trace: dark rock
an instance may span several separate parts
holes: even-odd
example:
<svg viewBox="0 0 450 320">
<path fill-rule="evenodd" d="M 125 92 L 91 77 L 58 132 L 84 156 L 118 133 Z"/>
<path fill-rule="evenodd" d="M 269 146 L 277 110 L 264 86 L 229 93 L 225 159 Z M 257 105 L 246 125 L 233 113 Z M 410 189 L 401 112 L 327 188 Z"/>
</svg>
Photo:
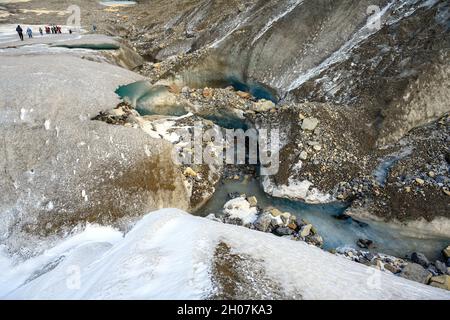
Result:
<svg viewBox="0 0 450 320">
<path fill-rule="evenodd" d="M 277 227 L 279 228 L 275 229 L 274 233 L 279 236 L 288 236 L 293 234 L 295 232 L 291 229 L 286 227 Z"/>
<path fill-rule="evenodd" d="M 430 264 L 429 260 L 428 260 L 424 254 L 416 252 L 415 252 L 411 254 L 411 259 L 413 262 L 418 264 L 425 268 L 427 268 Z"/>
<path fill-rule="evenodd" d="M 273 228 L 272 225 L 272 216 L 271 218 L 270 214 L 264 213 L 260 215 L 254 223 L 254 226 L 256 230 L 263 232 L 271 232 Z"/>
<path fill-rule="evenodd" d="M 438 276 L 440 273 L 438 269 L 433 265 L 430 264 L 428 268 L 426 269 L 434 276 Z"/>
<path fill-rule="evenodd" d="M 384 268 L 389 271 L 395 274 L 399 272 L 400 271 L 399 269 L 395 267 L 390 264 L 384 264 Z"/>
<path fill-rule="evenodd" d="M 359 239 L 357 242 L 357 244 L 360 248 L 365 249 L 371 248 L 373 246 L 373 242 L 372 240 L 364 239 Z"/>
<path fill-rule="evenodd" d="M 364 256 L 367 260 L 372 261 L 375 257 L 375 255 L 369 252 L 368 252 L 364 254 Z"/>
<path fill-rule="evenodd" d="M 236 192 L 231 192 L 233 193 L 229 193 L 228 196 L 228 197 L 230 200 L 238 198 L 241 196 L 240 193 Z"/>
<path fill-rule="evenodd" d="M 320 235 L 316 234 L 312 236 L 310 236 L 306 239 L 308 243 L 312 244 L 313 245 L 318 247 L 322 247 L 324 243 L 324 241 L 322 237 Z"/>
<path fill-rule="evenodd" d="M 446 264 L 440 261 L 436 261 L 435 264 L 436 269 L 441 273 L 439 274 L 446 274 L 447 272 L 447 268 Z"/>
<path fill-rule="evenodd" d="M 431 279 L 432 275 L 432 274 L 420 265 L 415 263 L 409 263 L 409 264 L 405 266 L 399 275 L 401 277 L 410 280 L 425 284 L 427 284 L 430 279 Z"/>
<path fill-rule="evenodd" d="M 332 217 L 338 220 L 346 221 L 352 218 L 348 215 L 344 214 L 340 214 L 338 215 L 333 215 Z"/>
</svg>

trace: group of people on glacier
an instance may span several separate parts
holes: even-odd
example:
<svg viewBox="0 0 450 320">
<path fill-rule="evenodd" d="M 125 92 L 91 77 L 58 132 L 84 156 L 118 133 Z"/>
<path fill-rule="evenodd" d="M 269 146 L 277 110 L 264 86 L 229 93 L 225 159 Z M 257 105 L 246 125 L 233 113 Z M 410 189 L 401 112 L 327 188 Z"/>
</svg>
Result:
<svg viewBox="0 0 450 320">
<path fill-rule="evenodd" d="M 62 30 L 61 26 L 57 26 L 56 25 L 52 26 L 45 26 L 45 33 L 48 34 L 61 34 Z M 19 24 L 16 29 L 16 31 L 18 34 L 21 41 L 24 41 L 23 29 Z M 26 29 L 26 33 L 28 36 L 28 38 L 33 38 L 33 32 L 30 26 Z M 42 37 L 44 35 L 44 31 L 41 26 L 40 28 L 39 26 L 39 32 Z M 72 30 L 69 30 L 69 33 L 72 34 Z"/>
</svg>

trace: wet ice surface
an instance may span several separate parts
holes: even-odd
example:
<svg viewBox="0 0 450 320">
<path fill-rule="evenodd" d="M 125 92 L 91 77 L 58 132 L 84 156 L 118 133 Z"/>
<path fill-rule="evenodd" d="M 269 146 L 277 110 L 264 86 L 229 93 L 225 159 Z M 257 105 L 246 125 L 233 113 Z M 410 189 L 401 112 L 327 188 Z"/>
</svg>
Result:
<svg viewBox="0 0 450 320">
<path fill-rule="evenodd" d="M 23 30 L 24 37 L 24 41 L 20 41 L 18 34 L 15 30 L 18 25 L 6 24 L 0 24 L 0 49 L 18 48 L 22 46 L 41 44 L 45 44 L 50 45 L 50 44 L 62 42 L 70 40 L 74 40 L 82 38 L 82 34 L 78 32 L 83 32 L 83 30 L 79 30 L 73 34 L 69 34 L 70 27 L 66 26 L 61 26 L 62 32 L 61 34 L 45 34 L 45 25 L 35 25 L 23 24 L 21 23 L 20 25 Z M 29 26 L 33 32 L 33 38 L 29 39 L 25 31 Z M 39 26 L 44 30 L 44 34 L 42 37 L 39 33 Z"/>
<path fill-rule="evenodd" d="M 101 1 L 99 2 L 101 5 L 108 6 L 124 6 L 135 5 L 136 3 L 136 1 Z"/>
<path fill-rule="evenodd" d="M 295 214 L 299 218 L 304 219 L 314 225 L 324 240 L 324 249 L 334 249 L 338 247 L 348 246 L 357 248 L 356 243 L 358 239 L 369 239 L 375 242 L 376 247 L 372 251 L 402 257 L 415 251 L 423 252 L 429 259 L 437 259 L 442 249 L 448 245 L 450 238 L 416 238 L 412 235 L 407 233 L 402 234 L 398 229 L 385 223 L 375 222 L 367 224 L 351 219 L 338 219 L 334 217 L 343 214 L 346 205 L 336 203 L 319 205 L 309 205 L 302 202 L 273 198 L 265 194 L 257 181 L 246 182 L 227 181 L 217 186 L 217 190 L 212 199 L 196 214 L 201 216 L 205 216 L 211 213 L 221 213 L 224 205 L 229 199 L 227 194 L 235 192 L 249 196 L 256 196 L 258 200 L 258 205 L 263 208 L 273 206 L 284 212 L 285 211 Z"/>
<path fill-rule="evenodd" d="M 384 185 L 385 183 L 390 170 L 397 162 L 404 158 L 408 156 L 412 153 L 412 149 L 410 148 L 406 148 L 398 152 L 390 155 L 383 159 L 379 165 L 376 169 L 374 173 L 374 175 L 377 181 L 380 185 Z"/>
</svg>

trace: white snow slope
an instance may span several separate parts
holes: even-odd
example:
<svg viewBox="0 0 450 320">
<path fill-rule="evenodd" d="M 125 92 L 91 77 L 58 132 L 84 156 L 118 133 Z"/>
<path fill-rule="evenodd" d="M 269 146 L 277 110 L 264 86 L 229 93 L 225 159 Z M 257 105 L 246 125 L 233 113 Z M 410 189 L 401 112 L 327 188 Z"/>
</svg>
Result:
<svg viewBox="0 0 450 320">
<path fill-rule="evenodd" d="M 186 214 L 174 209 L 165 209 L 147 215 L 125 236 L 110 227 L 89 226 L 82 232 L 65 240 L 43 254 L 16 265 L 12 265 L 12 259 L 3 252 L 0 256 L 0 297 L 4 299 L 154 299 L 200 299 L 210 297 L 214 290 L 211 275 L 211 266 L 216 245 L 223 241 L 231 247 L 233 253 L 253 259 L 262 265 L 268 277 L 279 284 L 287 293 L 297 292 L 304 299 L 450 299 L 450 293 L 445 291 L 413 282 L 354 263 L 306 244 L 235 226 L 222 224 Z"/>
</svg>

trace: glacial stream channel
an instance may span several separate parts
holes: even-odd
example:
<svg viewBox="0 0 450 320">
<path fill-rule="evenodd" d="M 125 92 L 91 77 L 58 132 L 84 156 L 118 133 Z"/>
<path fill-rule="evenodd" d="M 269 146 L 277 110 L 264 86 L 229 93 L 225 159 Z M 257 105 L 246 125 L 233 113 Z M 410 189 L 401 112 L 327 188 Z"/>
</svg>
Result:
<svg viewBox="0 0 450 320">
<path fill-rule="evenodd" d="M 227 194 L 235 192 L 249 196 L 256 196 L 258 204 L 261 208 L 272 206 L 284 212 L 288 212 L 313 224 L 324 240 L 324 249 L 328 250 L 346 246 L 358 249 L 356 243 L 358 239 L 369 239 L 374 241 L 375 247 L 369 251 L 393 255 L 401 258 L 415 251 L 424 253 L 430 260 L 439 258 L 441 250 L 449 244 L 449 238 L 417 238 L 409 234 L 400 234 L 398 229 L 386 223 L 374 222 L 368 224 L 360 222 L 350 218 L 342 220 L 335 217 L 341 215 L 347 207 L 343 204 L 337 203 L 314 205 L 307 204 L 303 202 L 271 197 L 264 192 L 258 180 L 253 179 L 249 181 L 239 181 L 227 180 L 219 183 L 213 196 L 205 206 L 194 214 L 201 216 L 206 216 L 211 213 L 221 214 L 224 205 L 229 199 Z"/>
<path fill-rule="evenodd" d="M 224 180 L 217 185 L 215 194 L 203 207 L 193 214 L 200 216 L 206 216 L 211 213 L 222 214 L 224 204 L 229 200 L 228 194 L 233 193 L 244 194 L 248 196 L 256 196 L 259 207 L 264 208 L 271 206 L 276 208 L 283 212 L 288 212 L 313 224 L 324 240 L 324 249 L 329 250 L 341 247 L 352 247 L 358 249 L 356 244 L 359 239 L 368 239 L 374 241 L 374 247 L 369 251 L 389 254 L 402 258 L 416 251 L 424 254 L 431 260 L 439 259 L 441 250 L 449 244 L 450 238 L 432 237 L 419 237 L 412 232 L 386 223 L 378 222 L 362 223 L 344 215 L 346 204 L 337 203 L 314 205 L 307 204 L 303 202 L 271 197 L 264 192 L 258 180 L 252 179 L 248 181 L 234 181 Z M 157 86 L 153 86 L 145 81 L 139 81 L 131 84 L 119 87 L 116 92 L 120 98 L 132 104 L 141 115 L 152 114 L 157 114 L 169 116 L 179 116 L 188 112 L 177 106 L 151 109 L 153 104 L 147 104 L 148 100 L 159 96 L 164 90 Z M 243 83 L 235 78 L 230 78 L 226 80 L 227 85 L 232 85 L 235 89 L 250 92 L 254 95 L 259 94 L 263 98 L 276 101 L 275 95 L 261 87 Z M 218 114 L 208 119 L 222 127 L 229 128 L 232 123 L 236 124 L 236 120 L 222 114 Z M 397 155 L 389 159 L 375 174 L 380 179 L 384 179 L 390 164 L 402 155 Z"/>
</svg>

